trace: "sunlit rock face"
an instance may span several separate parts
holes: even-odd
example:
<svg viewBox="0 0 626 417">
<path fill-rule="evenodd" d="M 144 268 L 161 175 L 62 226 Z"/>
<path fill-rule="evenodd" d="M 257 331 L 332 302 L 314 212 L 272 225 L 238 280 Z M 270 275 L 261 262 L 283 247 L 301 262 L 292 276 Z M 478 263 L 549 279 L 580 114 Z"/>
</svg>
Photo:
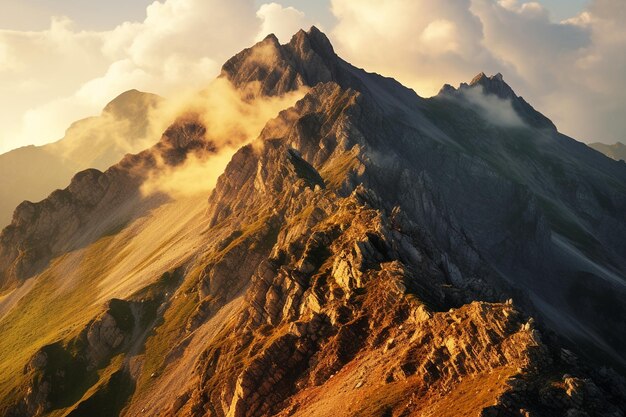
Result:
<svg viewBox="0 0 626 417">
<path fill-rule="evenodd" d="M 277 97 L 306 87 L 306 95 L 268 121 L 257 139 L 236 151 L 210 194 L 199 202 L 165 196 L 147 198 L 138 191 L 149 172 L 183 164 L 191 156 L 219 153 L 200 120 L 180 118 L 151 149 L 126 158 L 106 171 L 83 171 L 76 176 L 69 187 L 39 204 L 23 203 L 0 239 L 0 269 L 5 290 L 39 293 L 72 254 L 81 253 L 80 265 L 98 265 L 98 277 L 88 278 L 114 302 L 90 299 L 92 316 L 74 322 L 72 332 L 60 332 L 32 350 L 16 379 L 22 382 L 4 402 L 7 415 L 33 415 L 61 411 L 77 416 L 106 408 L 111 415 L 244 416 L 379 416 L 429 415 L 446 416 L 620 416 L 626 411 L 626 384 L 622 376 L 626 345 L 624 276 L 626 269 L 626 167 L 561 134 L 506 84 L 502 76 L 481 75 L 458 89 L 448 86 L 435 98 L 423 99 L 393 80 L 355 68 L 337 56 L 326 36 L 314 27 L 281 46 L 273 35 L 229 60 L 220 74 L 249 100 Z M 96 233 L 108 213 L 137 200 L 112 229 Z M 65 390 L 65 380 L 49 370 L 82 369 L 71 377 L 77 392 Z M 130 264 L 123 275 L 107 256 Z M 70 295 L 80 290 L 80 279 L 64 289 Z M 493 104 L 505 106 L 508 113 L 491 112 Z M 150 247 L 141 259 L 133 260 L 143 247 Z M 170 231 L 183 221 L 188 227 Z"/>
</svg>

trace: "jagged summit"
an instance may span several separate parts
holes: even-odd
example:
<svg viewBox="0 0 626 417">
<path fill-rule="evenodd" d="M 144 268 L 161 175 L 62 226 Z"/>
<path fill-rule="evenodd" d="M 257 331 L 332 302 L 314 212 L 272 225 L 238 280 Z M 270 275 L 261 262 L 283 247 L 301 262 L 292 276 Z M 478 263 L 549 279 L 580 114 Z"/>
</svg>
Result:
<svg viewBox="0 0 626 417">
<path fill-rule="evenodd" d="M 484 91 L 489 94 L 492 94 L 504 99 L 509 99 L 516 98 L 517 96 L 511 87 L 505 82 L 502 74 L 500 73 L 489 77 L 485 75 L 486 74 L 482 72 L 473 78 L 469 85 L 471 87 L 479 86 L 483 87 Z"/>
<path fill-rule="evenodd" d="M 281 45 L 277 37 L 272 33 L 252 47 L 244 50 L 226 62 L 222 68 L 221 76 L 228 78 L 237 88 L 249 88 L 253 95 L 281 95 L 305 86 L 311 87 L 321 82 L 331 81 L 337 65 L 337 58 L 330 42 L 323 33 L 313 26 L 308 32 L 301 30 L 294 35 L 288 44 Z"/>
<path fill-rule="evenodd" d="M 463 97 L 464 93 L 473 90 L 478 89 L 486 95 L 492 95 L 504 100 L 509 100 L 517 113 L 527 124 L 533 127 L 556 130 L 556 127 L 551 120 L 536 110 L 522 97 L 517 95 L 511 86 L 505 82 L 504 77 L 500 72 L 491 76 L 487 76 L 484 72 L 480 72 L 468 83 L 462 82 L 457 90 L 449 84 L 445 84 L 438 93 L 438 97 Z"/>
<path fill-rule="evenodd" d="M 222 68 L 220 76 L 228 79 L 238 88 L 246 91 L 251 95 L 279 96 L 304 87 L 310 88 L 320 83 L 333 82 L 345 89 L 353 89 L 374 99 L 383 108 L 390 111 L 401 107 L 414 109 L 419 98 L 414 91 L 403 86 L 394 79 L 367 72 L 350 64 L 337 55 L 328 37 L 313 25 L 309 31 L 299 30 L 288 43 L 281 45 L 275 36 L 269 35 L 263 40 L 250 48 L 244 50 L 227 61 Z"/>
<path fill-rule="evenodd" d="M 600 152 L 613 159 L 620 161 L 626 161 L 626 145 L 619 141 L 611 145 L 603 143 L 593 143 L 589 144 L 590 147 Z"/>
<path fill-rule="evenodd" d="M 300 30 L 293 36 L 290 42 L 291 45 L 307 48 L 307 42 L 313 50 L 325 59 L 331 59 L 337 56 L 332 45 L 328 37 L 315 26 L 312 26 L 308 31 Z"/>
<path fill-rule="evenodd" d="M 495 95 L 503 99 L 514 99 L 518 98 L 517 94 L 514 91 L 504 80 L 504 76 L 500 73 L 488 77 L 484 72 L 480 72 L 468 83 L 462 82 L 457 89 L 449 84 L 445 84 L 440 91 L 440 94 L 450 94 L 458 91 L 462 91 L 474 88 L 482 88 L 485 94 Z"/>
</svg>

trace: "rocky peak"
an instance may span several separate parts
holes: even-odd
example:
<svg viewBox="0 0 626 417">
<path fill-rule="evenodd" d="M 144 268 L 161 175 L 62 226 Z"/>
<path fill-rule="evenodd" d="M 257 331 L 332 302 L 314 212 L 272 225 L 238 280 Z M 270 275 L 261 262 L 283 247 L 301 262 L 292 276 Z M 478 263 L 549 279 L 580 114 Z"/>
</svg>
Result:
<svg viewBox="0 0 626 417">
<path fill-rule="evenodd" d="M 505 82 L 502 74 L 498 73 L 492 76 L 487 76 L 483 71 L 473 78 L 469 85 L 469 87 L 481 86 L 484 90 L 486 94 L 492 94 L 504 99 L 515 98 L 517 97 L 512 88 Z"/>
<path fill-rule="evenodd" d="M 321 82 L 331 81 L 333 77 L 333 69 L 336 65 L 337 58 L 329 41 L 317 28 L 312 28 L 307 32 L 302 30 L 295 34 L 288 44 L 280 45 L 275 35 L 269 35 L 263 40 L 252 47 L 244 50 L 226 62 L 222 68 L 221 77 L 225 77 L 237 87 L 245 91 L 251 96 L 260 95 L 281 95 L 287 92 L 296 90 L 304 86 L 311 87 Z"/>
<path fill-rule="evenodd" d="M 333 47 L 327 36 L 316 27 L 312 26 L 308 32 L 301 30 L 293 36 L 289 44 L 292 47 L 296 50 L 306 53 L 312 51 L 327 60 L 337 58 Z"/>
<path fill-rule="evenodd" d="M 438 97 L 463 97 L 466 92 L 477 89 L 486 95 L 495 96 L 503 100 L 510 100 L 514 109 L 519 115 L 529 126 L 537 128 L 544 128 L 552 130 L 556 130 L 555 126 L 550 119 L 534 109 L 523 97 L 517 95 L 510 85 L 505 82 L 502 74 L 498 73 L 488 77 L 484 72 L 481 72 L 468 83 L 461 83 L 458 90 L 448 84 L 444 85 L 439 92 Z"/>
<path fill-rule="evenodd" d="M 611 145 L 602 143 L 592 143 L 588 146 L 600 152 L 609 157 L 618 161 L 626 161 L 626 145 L 621 142 L 617 142 Z"/>
<path fill-rule="evenodd" d="M 422 99 L 413 91 L 403 86 L 395 80 L 373 73 L 369 73 L 350 64 L 337 55 L 328 37 L 314 26 L 308 31 L 301 30 L 294 35 L 288 44 L 280 45 L 275 35 L 268 35 L 264 40 L 234 56 L 224 64 L 220 77 L 226 78 L 246 95 L 252 97 L 260 95 L 277 96 L 306 87 L 314 87 L 319 84 L 332 82 L 344 89 L 350 89 L 366 95 L 373 99 L 384 112 L 391 113 L 409 110 L 408 118 L 414 117 L 417 110 L 416 102 Z"/>
</svg>

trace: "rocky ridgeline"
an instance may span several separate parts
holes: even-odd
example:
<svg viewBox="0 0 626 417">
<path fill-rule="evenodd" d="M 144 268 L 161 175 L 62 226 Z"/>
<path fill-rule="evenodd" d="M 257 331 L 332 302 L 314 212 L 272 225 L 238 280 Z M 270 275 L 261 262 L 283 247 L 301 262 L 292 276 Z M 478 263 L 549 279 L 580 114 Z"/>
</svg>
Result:
<svg viewBox="0 0 626 417">
<path fill-rule="evenodd" d="M 115 165 L 104 172 L 94 169 L 89 169 L 76 174 L 67 188 L 52 192 L 48 198 L 36 203 L 25 201 L 15 209 L 12 223 L 0 232 L 0 289 L 7 289 L 20 283 L 43 269 L 53 257 L 83 246 L 139 216 L 150 206 L 150 199 L 157 201 L 164 196 L 143 196 L 140 191 L 141 186 L 151 173 L 162 169 L 166 166 L 177 166 L 194 153 L 204 155 L 215 152 L 215 146 L 205 138 L 206 130 L 196 117 L 190 115 L 181 118 L 165 131 L 160 141 L 152 148 L 135 155 L 128 155 Z"/>
<path fill-rule="evenodd" d="M 626 231 L 626 197 L 617 183 L 626 181 L 624 165 L 609 161 L 587 147 L 555 131 L 553 124 L 516 94 L 500 74 L 489 78 L 482 73 L 455 93 L 443 94 L 431 99 L 423 99 L 391 79 L 357 69 L 337 56 L 323 34 L 315 29 L 298 32 L 287 45 L 280 45 L 271 37 L 229 60 L 221 74 L 243 90 L 264 85 L 255 94 L 281 94 L 303 83 L 313 88 L 306 97 L 265 127 L 262 146 L 273 150 L 264 161 L 264 151 L 250 147 L 235 155 L 232 162 L 240 168 L 230 170 L 209 200 L 209 215 L 214 225 L 227 218 L 247 215 L 243 207 L 255 208 L 263 204 L 280 207 L 292 191 L 282 186 L 285 173 L 270 161 L 298 154 L 304 162 L 295 168 L 313 167 L 325 181 L 321 185 L 314 174 L 300 176 L 343 197 L 360 185 L 379 196 L 379 208 L 390 212 L 397 205 L 420 230 L 424 244 L 446 254 L 442 260 L 459 286 L 494 294 L 510 284 L 518 289 L 516 298 L 526 311 L 544 315 L 529 303 L 527 296 L 536 296 L 569 319 L 597 334 L 601 340 L 596 346 L 600 351 L 604 342 L 612 346 L 614 360 L 626 367 L 619 353 L 626 348 L 626 340 L 613 330 L 625 328 L 616 314 L 589 306 L 611 304 L 622 313 L 626 305 L 610 294 L 626 295 L 623 286 L 613 282 L 623 278 L 626 267 L 626 244 L 622 237 Z M 481 94 L 511 101 L 513 109 L 525 123 L 521 126 L 503 127 L 493 123 L 462 96 L 464 91 L 477 88 Z M 581 278 L 581 270 L 588 270 L 590 262 L 606 266 L 606 274 L 596 269 L 590 282 Z M 586 260 L 554 242 L 564 237 Z M 274 82 L 294 73 L 298 83 Z M 581 334 L 567 334 L 578 343 L 587 337 Z M 586 290 L 592 281 L 597 291 Z M 261 54 L 267 59 L 254 59 Z"/>
<path fill-rule="evenodd" d="M 188 330 L 194 332 L 237 293 L 233 289 L 246 288 L 244 309 L 234 324 L 208 341 L 196 365 L 197 380 L 185 388 L 167 414 L 171 415 L 214 416 L 314 415 L 347 414 L 341 401 L 326 403 L 327 411 L 314 414 L 309 396 L 314 392 L 335 392 L 338 381 L 354 377 L 354 383 L 344 387 L 345 398 L 368 398 L 364 392 L 387 390 L 398 395 L 377 399 L 390 416 L 433 411 L 468 380 L 486 381 L 496 388 L 489 395 L 479 389 L 477 406 L 464 412 L 489 415 L 585 415 L 619 415 L 625 399 L 602 375 L 594 374 L 598 384 L 589 379 L 593 372 L 573 367 L 560 357 L 558 343 L 549 332 L 547 345 L 534 321 L 505 299 L 515 291 L 491 269 L 436 185 L 427 173 L 416 174 L 401 166 L 383 165 L 375 156 L 387 125 L 372 98 L 330 82 L 316 85 L 297 105 L 267 125 L 258 141 L 237 152 L 210 197 L 208 215 L 215 230 L 235 230 L 212 249 L 220 261 L 208 264 L 198 284 L 200 297 L 207 302 Z M 523 231 L 528 240 L 515 243 L 519 262 L 549 253 L 549 226 L 527 189 L 515 187 L 503 179 L 494 179 L 502 191 L 521 203 L 522 213 L 508 233 Z M 550 394 L 559 391 L 561 374 L 576 373 L 580 391 L 598 389 L 600 401 L 568 401 L 579 392 L 565 387 L 563 401 L 550 402 Z M 408 190 L 398 197 L 398 188 Z"/>
<path fill-rule="evenodd" d="M 619 404 L 626 398 L 614 391 L 599 387 L 584 374 L 565 377 L 579 382 L 576 388 L 568 387 L 550 375 L 563 374 L 570 366 L 543 343 L 541 333 L 532 320 L 517 311 L 510 302 L 495 303 L 475 302 L 445 311 L 459 297 L 452 288 L 451 277 L 437 260 L 441 257 L 423 252 L 417 236 L 402 231 L 413 229 L 397 210 L 390 220 L 371 207 L 372 195 L 361 188 L 335 205 L 326 199 L 322 190 L 303 192 L 314 211 L 309 217 L 287 218 L 268 260 L 261 262 L 246 293 L 246 309 L 232 329 L 229 337 L 208 342 L 219 345 L 204 352 L 197 366 L 199 380 L 169 412 L 173 415 L 202 415 L 209 409 L 212 415 L 242 416 L 298 415 L 310 389 L 332 392 L 333 379 L 347 367 L 357 367 L 358 381 L 351 388 L 356 397 L 361 390 L 400 386 L 413 394 L 383 405 L 394 412 L 416 412 L 435 396 L 441 401 L 467 378 L 487 378 L 491 374 L 502 373 L 500 384 L 505 387 L 492 404 L 485 404 L 484 415 L 523 415 L 531 412 L 581 414 L 586 409 L 600 415 L 620 412 L 612 402 Z M 333 411 L 342 415 L 341 404 L 335 404 Z M 364 370 L 379 377 L 367 378 Z"/>
<path fill-rule="evenodd" d="M 482 86 L 485 93 L 519 103 L 514 108 L 529 126 L 507 129 L 490 124 L 453 89 L 426 101 L 393 80 L 357 69 L 336 56 L 327 38 L 315 28 L 297 33 L 287 46 L 271 36 L 227 61 L 221 74 L 248 97 L 281 95 L 307 85 L 307 96 L 268 122 L 257 140 L 237 151 L 208 199 L 206 245 L 193 254 L 172 302 L 164 304 L 158 312 L 169 319 L 151 337 L 145 355 L 160 342 L 158 371 L 142 379 L 124 411 L 128 415 L 225 416 L 404 416 L 408 415 L 559 416 L 621 416 L 626 408 L 625 379 L 607 367 L 596 371 L 585 356 L 624 351 L 623 319 L 600 307 L 610 293 L 616 311 L 621 311 L 623 290 L 605 277 L 589 274 L 596 292 L 583 291 L 575 284 L 581 260 L 554 243 L 562 235 L 586 259 L 617 273 L 624 271 L 626 197 L 615 181 L 626 180 L 626 170 L 556 132 L 499 77 L 481 76 L 460 90 Z M 89 192 L 78 186 L 64 191 L 72 200 L 68 211 L 88 219 L 112 201 L 105 196 L 127 199 L 127 195 L 111 187 L 136 187 L 144 176 L 127 174 L 157 166 L 157 158 L 175 166 L 191 152 L 213 152 L 202 125 L 191 119 L 171 127 L 152 151 L 128 157 L 106 173 L 83 173 Z M 11 285 L 61 250 L 66 241 L 46 226 L 66 219 L 64 212 L 48 201 L 18 210 L 14 224 L 3 232 L 0 259 L 3 285 Z M 81 337 L 80 370 L 106 358 L 126 344 L 127 332 L 105 315 L 90 324 Z M 538 295 L 567 319 L 596 333 L 596 340 L 550 324 L 550 316 L 531 302 Z M 32 414 L 55 406 L 49 392 L 33 382 Z M 27 372 L 46 375 L 48 359 L 36 358 Z M 565 340 L 586 342 L 577 354 L 563 349 Z M 114 388 L 113 375 L 101 393 Z M 130 181 L 112 179 L 121 171 Z M 54 381 L 48 387 L 66 386 L 64 381 Z M 61 349 L 75 359 L 74 350 Z"/>
</svg>

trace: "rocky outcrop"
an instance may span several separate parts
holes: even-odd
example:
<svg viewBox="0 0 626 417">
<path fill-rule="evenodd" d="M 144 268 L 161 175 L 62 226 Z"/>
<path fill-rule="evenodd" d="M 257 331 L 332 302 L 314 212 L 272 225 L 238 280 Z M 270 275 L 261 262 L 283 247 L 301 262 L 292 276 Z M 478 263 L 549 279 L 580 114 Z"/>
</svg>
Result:
<svg viewBox="0 0 626 417">
<path fill-rule="evenodd" d="M 138 311 L 138 307 L 121 300 L 114 299 L 109 302 L 107 311 L 91 323 L 86 330 L 84 337 L 87 343 L 86 352 L 86 357 L 90 367 L 98 367 L 104 363 L 128 341 L 135 326 L 135 312 L 132 310 Z"/>
<path fill-rule="evenodd" d="M 23 416 L 42 415 L 52 410 L 65 407 L 80 399 L 84 392 L 98 380 L 97 370 L 105 368 L 113 357 L 127 349 L 133 338 L 137 336 L 145 317 L 149 315 L 152 307 L 149 302 L 130 302 L 113 298 L 107 304 L 103 312 L 97 317 L 90 321 L 78 335 L 70 339 L 60 341 L 44 346 L 35 353 L 24 369 L 24 373 L 28 378 L 29 382 L 21 399 L 4 411 L 13 416 Z"/>
</svg>

